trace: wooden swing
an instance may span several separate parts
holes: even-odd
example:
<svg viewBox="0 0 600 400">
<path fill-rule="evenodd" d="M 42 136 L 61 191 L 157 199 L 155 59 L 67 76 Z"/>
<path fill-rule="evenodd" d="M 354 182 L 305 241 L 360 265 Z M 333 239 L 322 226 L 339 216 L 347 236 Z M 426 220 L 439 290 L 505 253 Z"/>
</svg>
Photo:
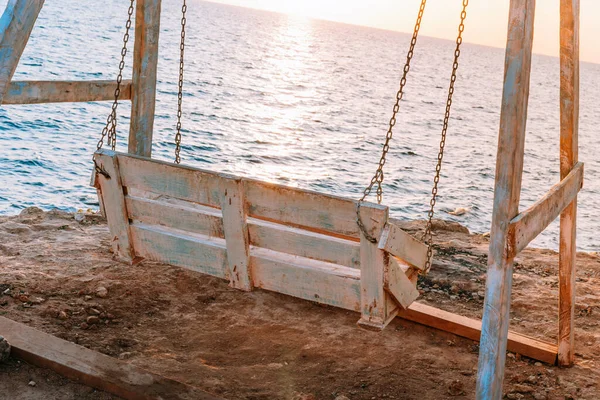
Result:
<svg viewBox="0 0 600 400">
<path fill-rule="evenodd" d="M 377 171 L 358 201 L 180 165 L 181 121 L 185 39 L 186 5 L 184 0 L 182 10 L 175 164 L 139 156 L 115 152 L 116 136 L 116 114 L 133 8 L 132 0 L 123 43 L 114 103 L 94 156 L 95 171 L 93 180 L 112 235 L 114 252 L 124 260 L 148 259 L 186 268 L 228 280 L 233 288 L 249 291 L 256 287 L 362 313 L 359 325 L 382 330 L 400 311 L 409 307 L 419 294 L 416 287 L 418 275 L 429 270 L 432 258 L 431 227 L 457 69 L 466 12 L 462 14 L 435 177 L 428 223 L 423 243 L 402 230 L 389 217 L 389 208 L 380 204 L 382 196 L 383 169 L 416 43 L 426 1 L 422 0 Z M 365 202 L 375 185 L 378 203 Z M 113 150 L 101 149 L 106 137 Z"/>
</svg>

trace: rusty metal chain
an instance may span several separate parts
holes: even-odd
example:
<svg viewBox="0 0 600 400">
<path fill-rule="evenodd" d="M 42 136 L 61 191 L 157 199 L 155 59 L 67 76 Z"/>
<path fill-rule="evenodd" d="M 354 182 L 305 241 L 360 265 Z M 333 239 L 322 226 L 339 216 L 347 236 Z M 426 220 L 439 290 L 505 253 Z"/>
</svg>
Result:
<svg viewBox="0 0 600 400">
<path fill-rule="evenodd" d="M 427 0 L 422 0 L 420 6 L 408 52 L 407 54 L 399 89 L 396 95 L 396 99 L 389 125 L 378 166 L 377 170 L 369 185 L 363 192 L 362 198 L 358 201 L 356 210 L 357 216 L 357 223 L 362 233 L 366 239 L 373 243 L 377 242 L 378 239 L 369 234 L 361 218 L 360 211 L 361 203 L 371 194 L 373 187 L 377 184 L 376 194 L 378 203 L 381 204 L 383 191 L 382 184 L 384 177 L 383 169 L 386 162 L 386 157 L 389 150 L 389 144 L 393 137 L 393 129 L 396 123 L 396 119 L 400 108 L 400 103 L 404 94 L 404 87 L 406 83 L 408 74 L 410 70 L 410 66 L 418 36 Z"/>
<path fill-rule="evenodd" d="M 427 273 L 431 268 L 433 252 L 433 246 L 432 223 L 434 215 L 434 211 L 437 199 L 438 189 L 446 139 L 450 116 L 452 101 L 459 63 L 458 63 L 461 51 L 460 48 L 463 40 L 462 37 L 465 27 L 464 23 L 467 15 L 466 9 L 470 0 L 463 0 L 463 5 L 454 55 L 454 59 L 446 106 L 445 114 L 441 136 L 440 144 L 435 173 L 433 187 L 431 192 L 432 196 L 430 202 L 430 209 L 428 213 L 428 218 L 426 228 L 422 238 L 423 241 L 426 241 L 428 247 L 426 265 L 425 263 L 424 273 Z"/>
<path fill-rule="evenodd" d="M 117 114 L 118 102 L 121 91 L 121 85 L 123 77 L 123 72 L 125 64 L 125 59 L 127 52 L 127 45 L 130 36 L 129 34 L 132 23 L 132 17 L 134 10 L 134 6 L 135 0 L 130 0 L 130 3 L 128 11 L 128 18 L 126 24 L 126 30 L 123 37 L 123 46 L 121 52 L 121 59 L 119 65 L 119 71 L 117 77 L 117 85 L 114 94 L 114 101 L 112 105 L 111 111 L 107 118 L 106 125 L 102 130 L 101 137 L 97 144 L 97 150 L 101 149 L 104 143 L 105 138 L 108 136 L 108 143 L 111 147 L 111 149 L 115 151 L 117 138 L 116 135 Z M 98 166 L 96 164 L 96 170 L 98 170 Z"/>
<path fill-rule="evenodd" d="M 181 160 L 180 158 L 181 142 L 181 128 L 182 106 L 183 89 L 184 69 L 185 32 L 187 6 L 185 0 L 183 0 L 182 10 L 181 29 L 180 56 L 178 91 L 178 101 L 177 120 L 175 140 L 176 147 L 175 148 L 175 163 L 179 164 Z"/>
</svg>

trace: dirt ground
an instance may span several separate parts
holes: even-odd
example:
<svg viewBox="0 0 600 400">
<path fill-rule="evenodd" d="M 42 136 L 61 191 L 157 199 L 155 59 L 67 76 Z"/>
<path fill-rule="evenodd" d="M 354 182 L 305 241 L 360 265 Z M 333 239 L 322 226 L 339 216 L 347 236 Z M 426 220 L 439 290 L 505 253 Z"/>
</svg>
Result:
<svg viewBox="0 0 600 400">
<path fill-rule="evenodd" d="M 71 214 L 29 208 L 18 216 L 0 218 L 0 314 L 54 335 L 230 399 L 423 399 L 474 398 L 478 348 L 477 343 L 396 318 L 383 332 L 367 331 L 357 327 L 358 314 L 260 290 L 244 293 L 232 289 L 223 281 L 179 268 L 146 261 L 132 267 L 113 260 L 107 227 L 98 216 L 89 215 L 76 218 Z M 508 353 L 504 393 L 508 399 L 600 399 L 600 261 L 596 254 L 578 254 L 576 324 L 576 366 L 566 370 Z M 435 228 L 437 254 L 431 274 L 419 283 L 423 294 L 420 301 L 470 317 L 481 317 L 488 241 L 483 235 L 471 235 L 460 226 L 439 221 Z M 557 253 L 547 250 L 526 250 L 516 261 L 511 317 L 512 330 L 553 341 L 557 330 Z M 83 388 L 63 385 L 65 381 L 44 370 L 49 380 L 33 388 L 41 395 L 24 399 L 105 399 L 91 394 L 74 395 Z M 16 389 L 4 382 L 0 386 L 10 399 L 10 390 L 31 389 L 27 386 L 28 372 L 11 372 L 9 367 L 1 367 L 1 380 L 22 379 Z M 420 221 L 405 225 L 408 230 L 422 229 Z M 71 387 L 71 393 L 61 393 L 60 388 Z"/>
</svg>

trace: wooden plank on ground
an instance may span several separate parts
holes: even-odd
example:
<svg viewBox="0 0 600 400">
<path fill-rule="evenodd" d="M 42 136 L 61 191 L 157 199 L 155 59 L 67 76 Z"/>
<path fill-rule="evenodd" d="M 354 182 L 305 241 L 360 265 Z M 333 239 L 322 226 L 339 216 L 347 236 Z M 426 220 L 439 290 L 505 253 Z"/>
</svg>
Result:
<svg viewBox="0 0 600 400">
<path fill-rule="evenodd" d="M 247 214 L 244 190 L 244 185 L 241 179 L 227 180 L 224 186 L 220 188 L 222 196 L 221 199 L 221 207 L 223 218 L 223 224 L 227 253 L 227 257 L 229 268 L 230 283 L 231 287 L 247 291 L 252 290 L 252 283 L 250 275 L 249 256 L 249 244 L 247 220 Z"/>
<path fill-rule="evenodd" d="M 561 68 L 560 83 L 560 175 L 562 180 L 568 176 L 576 165 L 578 160 L 579 93 L 579 60 L 580 0 L 560 0 L 560 64 Z M 576 280 L 576 239 L 577 197 L 575 196 L 561 214 L 560 223 L 559 266 L 559 354 L 558 358 L 560 366 L 571 366 L 574 362 L 574 335 Z"/>
<path fill-rule="evenodd" d="M 220 188 L 224 186 L 227 180 L 233 180 L 237 177 L 228 175 L 170 163 L 126 154 L 118 153 L 119 162 L 123 185 L 129 187 L 188 201 L 220 208 L 221 202 L 221 193 Z"/>
<path fill-rule="evenodd" d="M 226 248 L 224 240 L 197 234 L 195 235 L 185 232 L 159 226 L 133 223 L 131 227 L 132 239 L 137 256 L 147 259 L 185 268 L 224 279 L 229 279 Z"/>
<path fill-rule="evenodd" d="M 571 172 L 559 183 L 553 186 L 549 192 L 545 194 L 542 198 L 526 210 L 522 212 L 510 222 L 508 249 L 509 257 L 514 257 L 520 252 L 548 226 L 551 222 L 555 220 L 576 197 L 583 184 L 584 171 L 584 167 L 583 163 L 577 163 Z"/>
<path fill-rule="evenodd" d="M 416 287 L 416 282 L 413 283 L 405 272 L 409 269 L 405 266 L 401 266 L 398 260 L 393 257 L 389 257 L 388 272 L 385 278 L 385 289 L 391 294 L 403 310 L 409 307 L 419 296 L 419 292 Z"/>
<path fill-rule="evenodd" d="M 112 237 L 111 241 L 114 254 L 126 261 L 131 262 L 134 258 L 134 252 L 130 234 L 128 217 L 117 157 L 111 150 L 104 150 L 100 152 L 96 152 L 94 156 L 98 167 L 105 171 L 108 176 L 98 173 L 96 174 L 95 183 L 99 184 L 102 197 L 101 203 L 105 206 L 105 214 L 109 228 Z"/>
<path fill-rule="evenodd" d="M 484 305 L 476 391 L 478 400 L 500 400 L 503 395 L 503 384 L 509 321 L 510 302 L 512 289 L 513 259 L 507 256 L 508 238 L 508 229 L 510 222 L 518 213 L 521 187 L 529 91 L 535 8 L 535 0 L 510 0 L 504 79 L 495 178 L 494 202 L 488 259 L 488 267 Z"/>
<path fill-rule="evenodd" d="M 152 138 L 155 108 L 157 71 L 159 44 L 161 0 L 137 0 L 135 19 L 135 39 L 133 59 L 133 77 L 132 104 L 128 152 L 150 158 L 152 149 Z"/>
<path fill-rule="evenodd" d="M 423 243 L 401 229 L 396 225 L 390 222 L 388 222 L 379 242 L 379 248 L 392 254 L 408 263 L 421 271 L 425 269 L 427 258 L 428 247 Z"/>
<path fill-rule="evenodd" d="M 408 309 L 399 312 L 399 317 L 424 325 L 448 332 L 463 337 L 476 341 L 480 340 L 482 324 L 480 321 L 455 314 L 427 305 L 415 302 Z M 508 332 L 507 350 L 509 351 L 523 355 L 552 365 L 556 363 L 558 349 L 556 345 L 551 343 L 531 338 L 524 335 L 513 332 Z"/>
<path fill-rule="evenodd" d="M 44 4 L 44 0 L 9 0 L 0 21 L 0 104 L 2 104 L 24 49 L 28 41 L 36 20 Z"/>
<path fill-rule="evenodd" d="M 114 100 L 114 95 L 116 87 L 116 81 L 100 80 L 94 81 L 14 81 L 10 83 L 8 91 L 3 100 L 2 105 L 19 104 L 55 103 L 62 102 L 81 102 L 110 101 Z M 121 86 L 121 92 L 118 100 L 129 100 L 131 97 L 131 80 L 123 80 Z"/>
<path fill-rule="evenodd" d="M 251 270 L 254 286 L 260 288 L 285 294 L 299 298 L 346 309 L 360 312 L 360 270 L 308 259 L 276 252 L 264 248 L 251 247 Z"/>
<path fill-rule="evenodd" d="M 246 180 L 246 198 L 249 204 L 249 216 L 261 218 L 295 226 L 312 228 L 318 231 L 332 232 L 340 235 L 358 238 L 358 227 L 356 221 L 356 202 L 352 200 L 335 196 L 252 180 Z M 385 206 L 376 206 L 384 210 Z"/>
<path fill-rule="evenodd" d="M 0 316 L 0 334 L 12 345 L 12 355 L 34 365 L 52 370 L 68 378 L 86 385 L 121 397 L 128 400 L 157 400 L 161 399 L 182 400 L 217 400 L 217 398 L 201 390 L 147 371 L 126 362 L 105 355 L 34 329 Z"/>
</svg>

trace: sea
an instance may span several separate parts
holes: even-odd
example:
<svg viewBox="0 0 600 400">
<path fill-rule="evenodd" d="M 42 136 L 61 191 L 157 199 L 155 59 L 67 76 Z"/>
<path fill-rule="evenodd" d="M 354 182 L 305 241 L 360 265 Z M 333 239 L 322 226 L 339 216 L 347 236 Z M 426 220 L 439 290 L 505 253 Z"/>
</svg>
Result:
<svg viewBox="0 0 600 400">
<path fill-rule="evenodd" d="M 407 34 L 193 0 L 188 0 L 181 156 L 184 164 L 357 199 L 376 171 L 411 35 Z M 0 214 L 12 215 L 29 206 L 60 210 L 99 209 L 95 191 L 89 187 L 93 154 L 111 106 L 109 102 L 1 106 L 0 111 Z M 436 216 L 464 224 L 473 232 L 484 233 L 490 230 L 503 74 L 504 49 L 463 44 L 439 188 Z M 426 219 L 431 193 L 455 45 L 453 41 L 419 37 L 385 168 L 383 203 L 389 205 L 393 216 L 403 219 Z M 15 74 L 14 80 L 115 80 L 129 1 L 106 0 L 101 3 L 85 0 L 46 1 Z M 536 54 L 533 59 L 523 180 L 520 209 L 531 205 L 559 181 L 559 59 Z M 599 251 L 600 195 L 600 146 L 597 141 L 600 118 L 600 64 L 581 63 L 580 160 L 585 162 L 585 185 L 579 196 L 578 223 L 578 248 L 584 251 Z M 162 7 L 158 84 L 154 132 L 153 158 L 174 160 L 181 9 L 179 1 L 165 0 Z M 126 151 L 130 109 L 128 100 L 119 104 L 117 150 Z M 537 247 L 558 248 L 558 224 L 556 220 L 533 244 Z M 124 76 L 131 78 L 131 40 Z"/>
</svg>

